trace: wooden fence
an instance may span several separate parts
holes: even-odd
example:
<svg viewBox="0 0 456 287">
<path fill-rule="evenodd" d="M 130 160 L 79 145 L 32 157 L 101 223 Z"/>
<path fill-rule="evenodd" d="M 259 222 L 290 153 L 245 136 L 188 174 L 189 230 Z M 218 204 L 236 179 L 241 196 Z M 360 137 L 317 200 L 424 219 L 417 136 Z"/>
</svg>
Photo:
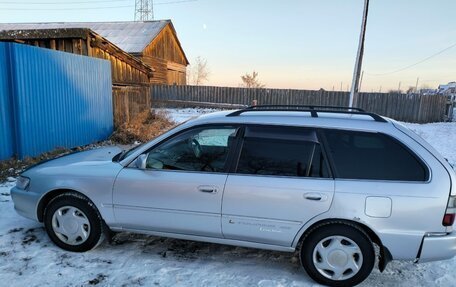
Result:
<svg viewBox="0 0 456 287">
<path fill-rule="evenodd" d="M 137 115 L 145 110 L 150 109 L 151 105 L 150 89 L 149 86 L 120 86 L 114 85 L 112 93 L 113 93 L 113 101 L 114 123 L 115 127 L 118 127 L 124 123 L 127 123 Z"/>
<path fill-rule="evenodd" d="M 255 99 L 259 105 L 314 105 L 337 106 L 349 106 L 349 92 L 302 90 L 278 89 L 257 89 L 226 87 L 197 86 L 155 85 L 151 87 L 152 100 L 154 105 L 161 103 L 166 105 L 189 106 L 208 106 L 225 108 L 230 105 L 250 105 Z M 355 106 L 376 113 L 402 121 L 420 123 L 437 122 L 446 120 L 446 97 L 435 95 L 431 96 L 390 93 L 361 93 L 355 101 Z"/>
</svg>

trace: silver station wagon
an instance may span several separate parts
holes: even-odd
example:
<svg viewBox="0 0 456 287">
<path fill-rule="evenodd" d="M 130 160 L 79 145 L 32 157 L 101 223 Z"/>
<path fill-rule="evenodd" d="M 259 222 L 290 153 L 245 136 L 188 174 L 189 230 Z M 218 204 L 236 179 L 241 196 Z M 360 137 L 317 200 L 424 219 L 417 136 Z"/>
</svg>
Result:
<svg viewBox="0 0 456 287">
<path fill-rule="evenodd" d="M 382 272 L 390 260 L 412 260 L 422 262 L 452 258 L 456 253 L 456 233 L 452 230 L 455 217 L 456 177 L 451 166 L 425 141 L 397 122 L 356 108 L 306 106 L 256 106 L 234 111 L 222 111 L 198 117 L 183 124 L 147 143 L 123 152 L 117 148 L 104 148 L 75 153 L 42 163 L 23 172 L 11 192 L 17 213 L 43 223 L 51 240 L 65 250 L 80 252 L 95 248 L 110 231 L 127 231 L 160 236 L 290 252 L 299 252 L 301 262 L 308 275 L 319 283 L 332 286 L 357 285 L 371 273 L 378 255 L 378 267 Z"/>
</svg>

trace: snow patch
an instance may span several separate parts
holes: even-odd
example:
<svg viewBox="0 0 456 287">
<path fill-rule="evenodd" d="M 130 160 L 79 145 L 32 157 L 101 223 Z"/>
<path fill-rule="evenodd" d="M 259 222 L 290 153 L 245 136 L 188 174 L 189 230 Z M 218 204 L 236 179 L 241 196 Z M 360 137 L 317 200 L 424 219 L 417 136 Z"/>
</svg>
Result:
<svg viewBox="0 0 456 287">
<path fill-rule="evenodd" d="M 456 167 L 456 122 L 446 122 L 442 123 L 416 124 L 406 123 L 403 124 L 412 130 L 429 143 L 444 157 L 446 158 L 453 167 Z"/>
<path fill-rule="evenodd" d="M 155 110 L 160 112 L 161 111 L 165 112 L 169 117 L 170 119 L 177 123 L 181 123 L 194 117 L 213 112 L 220 111 L 220 109 L 202 108 L 186 108 L 182 109 L 168 108 L 165 108 L 161 109 L 155 109 Z"/>
</svg>

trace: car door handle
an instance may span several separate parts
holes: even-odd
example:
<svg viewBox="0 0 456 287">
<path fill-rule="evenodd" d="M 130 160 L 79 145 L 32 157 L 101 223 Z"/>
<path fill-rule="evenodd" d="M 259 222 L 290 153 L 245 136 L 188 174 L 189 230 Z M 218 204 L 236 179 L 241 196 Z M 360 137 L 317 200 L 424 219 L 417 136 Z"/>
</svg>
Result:
<svg viewBox="0 0 456 287">
<path fill-rule="evenodd" d="M 217 187 L 213 186 L 203 185 L 202 186 L 198 186 L 198 191 L 206 193 L 217 193 Z"/>
<path fill-rule="evenodd" d="M 319 193 L 309 192 L 311 193 L 308 193 L 304 194 L 304 198 L 309 200 L 318 201 L 322 201 L 326 200 L 326 196 Z"/>
</svg>

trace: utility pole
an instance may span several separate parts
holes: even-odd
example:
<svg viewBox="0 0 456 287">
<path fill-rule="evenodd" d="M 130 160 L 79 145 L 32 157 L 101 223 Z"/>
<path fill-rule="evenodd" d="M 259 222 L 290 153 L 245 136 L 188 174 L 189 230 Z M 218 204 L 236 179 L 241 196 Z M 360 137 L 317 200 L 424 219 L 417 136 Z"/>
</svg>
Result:
<svg viewBox="0 0 456 287">
<path fill-rule="evenodd" d="M 365 33 L 366 29 L 368 12 L 369 0 L 365 0 L 364 7 L 362 23 L 358 49 L 353 76 L 353 79 L 351 88 L 349 106 L 353 107 L 355 101 L 358 93 L 359 82 L 360 78 L 360 71 L 361 71 L 364 48 Z"/>
<path fill-rule="evenodd" d="M 135 0 L 135 21 L 147 21 L 152 20 L 154 19 L 153 4 L 153 0 Z"/>
<path fill-rule="evenodd" d="M 340 85 L 340 91 L 343 91 L 343 82 L 341 82 Z"/>
<path fill-rule="evenodd" d="M 359 83 L 359 86 L 358 91 L 361 92 L 361 90 L 363 78 L 364 71 L 362 71 Z"/>
<path fill-rule="evenodd" d="M 401 93 L 401 81 L 399 81 L 398 88 L 398 92 Z"/>
<path fill-rule="evenodd" d="M 415 88 L 415 92 L 418 93 L 418 89 L 419 77 L 417 77 L 416 85 Z"/>
<path fill-rule="evenodd" d="M 382 86 L 380 86 L 379 91 L 380 94 L 382 91 Z"/>
</svg>

